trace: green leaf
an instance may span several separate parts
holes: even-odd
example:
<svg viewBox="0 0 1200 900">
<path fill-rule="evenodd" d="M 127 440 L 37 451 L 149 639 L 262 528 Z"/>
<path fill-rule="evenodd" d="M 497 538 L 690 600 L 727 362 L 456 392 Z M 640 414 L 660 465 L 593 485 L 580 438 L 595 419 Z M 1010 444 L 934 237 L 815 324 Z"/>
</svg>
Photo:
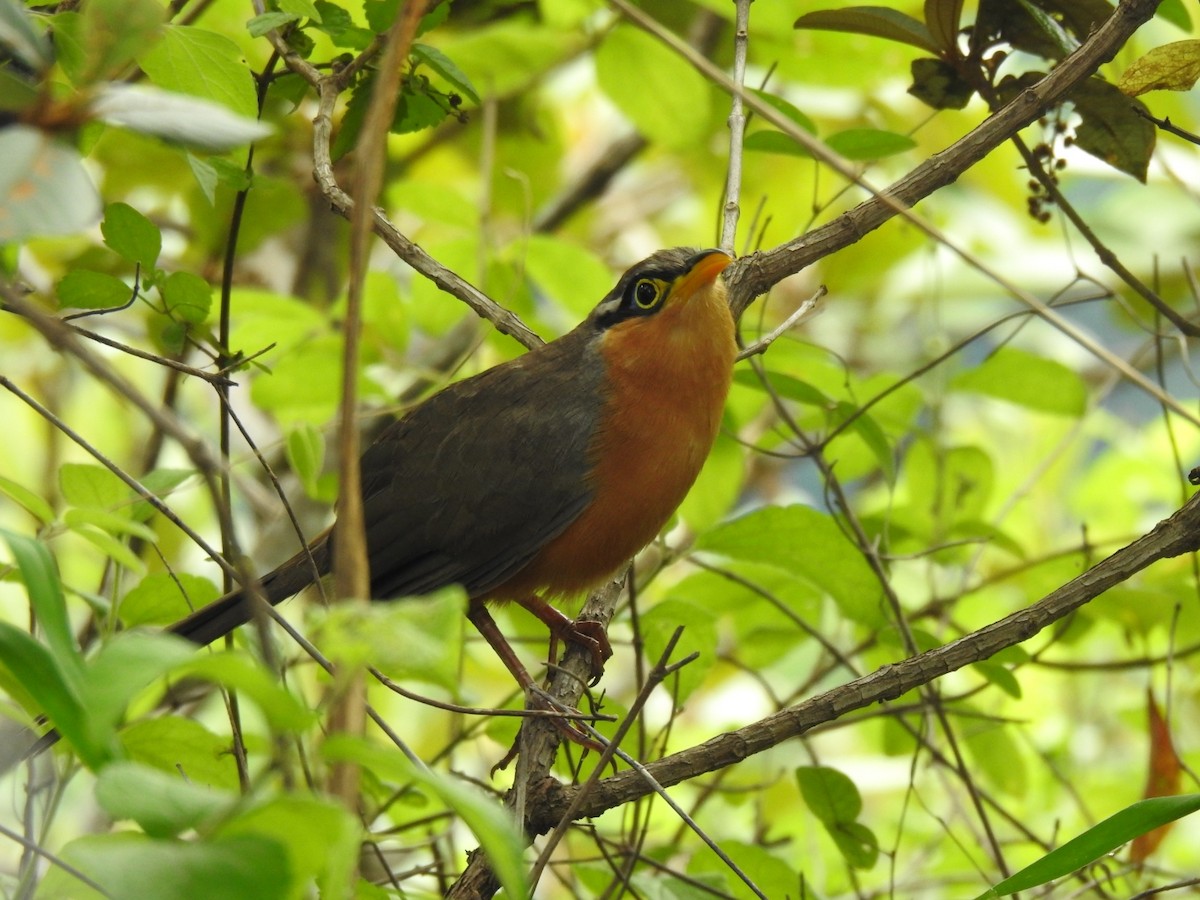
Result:
<svg viewBox="0 0 1200 900">
<path fill-rule="evenodd" d="M 803 799 L 809 808 L 825 827 L 849 865 L 859 869 L 870 869 L 878 857 L 878 840 L 867 826 L 856 821 L 862 809 L 861 797 L 856 786 L 850 778 L 838 770 L 826 767 L 810 766 L 798 768 L 795 773 Z"/>
<path fill-rule="evenodd" d="M 797 107 L 785 99 L 763 90 L 751 89 L 747 91 L 783 115 L 789 120 L 805 131 L 811 134 L 817 134 L 817 129 L 815 123 Z"/>
<path fill-rule="evenodd" d="M 433 127 L 441 123 L 447 117 L 447 111 L 426 85 L 421 85 L 419 77 L 405 82 L 404 88 L 400 94 L 394 119 L 390 129 L 393 133 L 402 134 L 410 133 Z"/>
<path fill-rule="evenodd" d="M 631 26 L 620 25 L 607 35 L 595 54 L 596 78 L 602 91 L 644 136 L 674 149 L 686 147 L 703 138 L 707 131 L 711 104 L 710 90 L 703 77 L 684 61 L 653 37 Z"/>
<path fill-rule="evenodd" d="M 413 57 L 428 66 L 454 89 L 476 105 L 480 104 L 480 99 L 476 91 L 468 78 L 451 59 L 435 47 L 421 43 L 414 43 L 411 52 Z"/>
<path fill-rule="evenodd" d="M 369 27 L 377 34 L 385 33 L 391 26 L 399 9 L 399 0 L 364 0 L 364 13 Z M 442 3 L 433 12 L 441 11 L 448 14 L 450 3 Z M 425 19 L 434 14 L 427 13 Z"/>
<path fill-rule="evenodd" d="M 128 204 L 118 202 L 107 205 L 101 227 L 105 243 L 114 251 L 129 261 L 140 264 L 145 269 L 151 268 L 157 260 L 161 249 L 161 234 L 158 228 L 143 215 Z"/>
<path fill-rule="evenodd" d="M 124 514 L 93 508 L 76 508 L 65 511 L 63 518 L 64 523 L 72 528 L 89 525 L 109 533 L 115 537 L 134 536 L 151 543 L 157 542 L 157 535 L 154 530 Z"/>
<path fill-rule="evenodd" d="M 1015 699 L 1021 699 L 1022 693 L 1019 682 L 1012 670 L 1005 666 L 990 660 L 973 664 L 972 669 L 980 674 L 990 683 L 994 685 Z"/>
<path fill-rule="evenodd" d="M 217 834 L 222 839 L 244 836 L 272 839 L 285 849 L 294 882 L 303 885 L 315 883 L 319 887 L 316 896 L 333 898 L 357 896 L 351 889 L 351 882 L 362 841 L 362 826 L 348 811 L 333 801 L 297 795 L 282 795 L 244 811 L 221 826 Z"/>
<path fill-rule="evenodd" d="M 1126 69 L 1118 84 L 1119 89 L 1128 96 L 1134 97 L 1147 92 L 1157 90 L 1190 91 L 1200 79 L 1200 40 L 1193 39 L 1166 44 L 1152 49 Z"/>
<path fill-rule="evenodd" d="M 176 92 L 202 98 L 220 104 L 243 117 L 254 121 L 258 116 L 257 99 L 253 78 L 237 44 L 225 36 L 209 30 L 192 26 L 170 25 L 164 30 L 163 39 L 139 57 L 139 64 L 155 86 L 169 92 Z"/>
<path fill-rule="evenodd" d="M 277 0 L 279 9 L 298 18 L 307 18 L 312 20 L 316 23 L 322 23 L 322 17 L 317 5 L 313 0 Z"/>
<path fill-rule="evenodd" d="M 289 464 L 292 468 L 310 496 L 316 497 L 319 493 L 318 480 L 322 474 L 325 452 L 325 443 L 323 433 L 310 423 L 301 423 L 295 427 L 289 429 L 286 440 L 286 452 Z"/>
<path fill-rule="evenodd" d="M 17 0 L 0 0 L 0 45 L 11 51 L 14 57 L 36 72 L 40 72 L 53 64 L 54 58 L 52 48 L 44 35 L 31 23 L 29 15 Z"/>
<path fill-rule="evenodd" d="M 168 276 L 161 288 L 163 299 L 168 311 L 174 318 L 193 325 L 202 324 L 208 317 L 212 304 L 212 288 L 206 280 L 190 272 L 178 271 Z"/>
<path fill-rule="evenodd" d="M 3 665 L 17 680 L 41 708 L 28 711 L 33 714 L 43 712 L 66 741 L 73 746 L 88 767 L 96 771 L 113 756 L 110 749 L 93 745 L 86 724 L 86 712 L 63 670 L 47 648 L 26 633 L 5 622 L 0 622 L 0 659 Z"/>
<path fill-rule="evenodd" d="M 895 453 L 883 430 L 869 414 L 860 414 L 855 416 L 849 429 L 859 437 L 872 453 L 889 484 L 894 484 L 896 476 Z M 834 418 L 834 424 L 840 424 L 860 410 L 855 405 L 845 402 L 837 403 Z"/>
<path fill-rule="evenodd" d="M 536 234 L 531 236 L 520 249 L 524 251 L 523 263 L 526 274 L 539 293 L 548 297 L 574 318 L 586 316 L 595 304 L 596 298 L 604 296 L 611 286 L 613 278 L 608 266 L 589 250 L 565 238 Z"/>
<path fill-rule="evenodd" d="M 82 42 L 83 67 L 73 81 L 80 86 L 113 79 L 140 53 L 156 43 L 157 35 L 163 24 L 165 8 L 154 0 L 89 0 L 82 8 L 78 34 Z"/>
<path fill-rule="evenodd" d="M 124 482 L 108 469 L 99 465 L 83 463 L 64 463 L 59 470 L 59 487 L 65 500 L 73 506 L 112 510 L 117 508 L 128 501 L 130 497 L 130 490 Z"/>
<path fill-rule="evenodd" d="M 856 821 L 862 809 L 861 797 L 855 783 L 841 771 L 828 767 L 808 766 L 795 769 L 795 773 L 803 799 L 812 813 L 824 824 L 833 825 Z"/>
<path fill-rule="evenodd" d="M 940 59 L 930 58 L 919 58 L 911 62 L 912 82 L 907 92 L 933 109 L 963 109 L 974 94 L 974 90 L 951 65 Z"/>
<path fill-rule="evenodd" d="M 821 409 L 834 410 L 837 404 L 833 399 L 811 384 L 791 375 L 769 369 L 765 373 L 771 389 L 784 398 Z M 734 373 L 734 383 L 762 391 L 766 390 L 757 374 L 748 368 L 740 367 Z"/>
<path fill-rule="evenodd" d="M 54 511 L 51 505 L 37 494 L 12 480 L 0 475 L 0 492 L 6 495 L 25 509 L 42 523 L 47 524 L 55 519 Z"/>
<path fill-rule="evenodd" d="M 847 822 L 834 826 L 828 826 L 827 830 L 846 861 L 853 868 L 865 870 L 873 867 L 878 858 L 878 839 L 867 825 L 857 822 Z"/>
<path fill-rule="evenodd" d="M 5 162 L 0 168 L 0 245 L 34 237 L 71 234 L 90 226 L 100 215 L 101 205 L 99 196 L 76 151 L 39 130 L 21 125 L 11 125 L 0 130 L 0 158 Z"/>
<path fill-rule="evenodd" d="M 696 551 L 717 553 L 735 559 L 766 564 L 802 576 L 827 592 L 846 615 L 863 624 L 878 625 L 884 621 L 880 602 L 882 590 L 862 555 L 847 539 L 837 524 L 830 516 L 805 506 L 764 507 L 722 525 L 699 537 L 695 546 Z"/>
<path fill-rule="evenodd" d="M 1200 810 L 1200 793 L 1141 800 L 1114 814 L 993 887 L 977 899 L 982 900 L 1032 889 L 1069 874 L 1095 862 L 1138 836 Z"/>
<path fill-rule="evenodd" d="M 207 578 L 186 573 L 171 574 L 159 572 L 147 575 L 121 599 L 117 611 L 122 623 L 130 628 L 140 625 L 168 625 L 218 598 L 220 593 L 216 585 Z"/>
<path fill-rule="evenodd" d="M 19 118 L 38 104 L 40 97 L 37 86 L 25 78 L 22 73 L 15 71 L 14 66 L 0 67 L 0 111 L 12 114 L 13 118 Z M 0 0 L 1 4 L 10 0 Z"/>
<path fill-rule="evenodd" d="M 128 304 L 133 294 L 133 289 L 120 279 L 108 274 L 84 269 L 73 269 L 58 283 L 58 304 L 61 309 L 111 309 L 123 307 Z"/>
<path fill-rule="evenodd" d="M 115 820 L 132 819 L 151 837 L 172 837 L 186 830 L 197 828 L 237 801 L 237 795 L 216 791 L 209 787 L 196 785 L 185 779 L 139 763 L 119 761 L 106 767 L 99 775 L 95 788 L 97 803 Z"/>
<path fill-rule="evenodd" d="M 808 13 L 795 20 L 794 28 L 826 30 L 877 37 L 907 44 L 935 54 L 940 51 L 940 47 L 925 24 L 899 11 L 883 7 L 869 6 L 859 6 L 833 10 L 824 10 Z"/>
<path fill-rule="evenodd" d="M 88 661 L 86 679 L 79 696 L 88 712 L 88 726 L 95 742 L 107 745 L 114 741 L 116 728 L 129 704 L 137 695 L 164 674 L 194 659 L 196 647 L 188 641 L 170 634 L 127 631 L 114 636 Z"/>
<path fill-rule="evenodd" d="M 1155 16 L 1172 24 L 1181 30 L 1189 33 L 1193 30 L 1190 16 L 1182 0 L 1163 0 L 1156 9 Z"/>
<path fill-rule="evenodd" d="M 1087 389 L 1078 374 L 1061 363 L 1007 345 L 1000 348 L 978 367 L 958 374 L 951 381 L 951 389 L 981 394 L 1021 405 L 1031 409 L 1060 415 L 1079 416 L 1085 411 L 1087 403 Z"/>
<path fill-rule="evenodd" d="M 180 677 L 194 676 L 240 692 L 255 703 L 273 727 L 285 731 L 299 731 L 311 723 L 314 715 L 289 692 L 275 681 L 273 674 L 243 654 L 232 652 L 213 652 L 194 658 L 179 670 Z"/>
<path fill-rule="evenodd" d="M 641 634 L 644 640 L 643 655 L 651 666 L 658 662 L 669 640 L 680 625 L 685 626 L 668 665 L 676 663 L 694 652 L 699 654 L 698 658 L 677 672 L 667 685 L 668 691 L 678 704 L 682 704 L 701 684 L 716 661 L 717 635 L 715 616 L 702 606 L 680 599 L 668 599 L 657 604 L 641 616 Z"/>
<path fill-rule="evenodd" d="M 370 743 L 366 739 L 343 734 L 333 734 L 321 744 L 323 758 L 331 761 L 344 760 L 356 762 L 381 778 L 399 784 L 414 782 L 436 795 L 461 818 L 482 846 L 505 892 L 512 898 L 529 896 L 523 860 L 524 845 L 511 818 L 499 804 L 471 786 L 427 769 L 418 769 L 396 748 Z"/>
<path fill-rule="evenodd" d="M 220 737 L 193 720 L 177 716 L 168 715 L 135 722 L 124 729 L 120 736 L 121 743 L 130 758 L 144 762 L 170 774 L 181 774 L 192 783 L 237 791 L 240 786 L 236 766 L 231 750 L 229 737 Z"/>
<path fill-rule="evenodd" d="M 419 680 L 457 692 L 460 678 L 461 646 L 458 636 L 465 607 L 465 594 L 459 586 L 451 586 L 426 596 L 405 598 L 393 603 L 335 604 L 328 608 L 314 630 L 320 636 L 318 642 L 327 656 L 338 664 L 357 669 L 371 663 L 396 680 Z"/>
<path fill-rule="evenodd" d="M 874 160 L 908 151 L 917 146 L 915 141 L 904 135 L 876 129 L 859 128 L 846 130 L 830 135 L 826 140 L 827 145 L 847 159 L 855 161 L 865 161 Z"/>
<path fill-rule="evenodd" d="M 71 532 L 80 536 L 92 544 L 102 553 L 121 566 L 136 574 L 143 574 L 146 568 L 145 564 L 127 545 L 104 530 L 85 524 L 74 524 L 67 522 L 68 527 Z"/>
<path fill-rule="evenodd" d="M 109 896 L 142 900 L 197 900 L 213 897 L 213 885 L 219 885 L 221 900 L 280 900 L 301 895 L 289 867 L 286 850 L 279 842 L 254 835 L 247 835 L 196 842 L 160 841 L 129 832 L 88 836 L 72 841 L 62 852 L 63 857 L 102 886 Z M 58 896 L 73 896 L 70 892 Z"/>
<path fill-rule="evenodd" d="M 313 5 L 321 13 L 314 21 L 315 28 L 329 36 L 335 47 L 356 50 L 365 49 L 375 36 L 370 30 L 355 25 L 348 11 L 326 0 L 317 0 Z"/>
<path fill-rule="evenodd" d="M 746 460 L 743 449 L 737 441 L 722 433 L 718 437 L 692 488 L 676 513 L 694 532 L 702 532 L 713 527 L 726 516 L 737 501 L 741 493 Z"/>
<path fill-rule="evenodd" d="M 743 148 L 748 151 L 772 153 L 810 158 L 812 155 L 809 150 L 790 136 L 774 130 L 759 130 L 746 136 L 743 141 Z"/>
<path fill-rule="evenodd" d="M 1133 176 L 1145 184 L 1148 166 L 1155 146 L 1157 132 L 1153 123 L 1136 113 L 1136 109 L 1147 111 L 1141 101 L 1128 97 L 1115 86 L 1096 77 L 1092 77 L 1078 86 L 1069 96 L 1082 120 L 1075 130 L 1077 146 L 1116 169 Z"/>
<path fill-rule="evenodd" d="M 254 17 L 246 22 L 246 28 L 251 37 L 260 37 L 272 30 L 280 28 L 291 22 L 297 21 L 301 18 L 298 14 L 278 11 L 272 11 Z"/>
<path fill-rule="evenodd" d="M 152 470 L 141 477 L 140 484 L 153 495 L 160 498 L 169 496 L 173 490 L 193 477 L 195 473 L 190 470 L 161 468 Z M 157 512 L 148 500 L 141 499 L 139 494 L 134 500 L 130 513 L 133 518 L 139 521 L 149 521 Z M 131 489 L 131 497 L 135 497 Z"/>
<path fill-rule="evenodd" d="M 54 559 L 49 550 L 41 541 L 0 528 L 0 535 L 8 546 L 25 587 L 34 616 L 46 638 L 57 665 L 74 690 L 81 686 L 83 675 L 83 662 L 71 629 L 60 577 Z"/>
</svg>

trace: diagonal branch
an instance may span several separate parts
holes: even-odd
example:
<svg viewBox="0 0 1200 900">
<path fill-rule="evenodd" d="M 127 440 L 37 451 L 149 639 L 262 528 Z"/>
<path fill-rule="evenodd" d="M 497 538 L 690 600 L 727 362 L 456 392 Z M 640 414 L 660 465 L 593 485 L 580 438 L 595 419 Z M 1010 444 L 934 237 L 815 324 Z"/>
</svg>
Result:
<svg viewBox="0 0 1200 900">
<path fill-rule="evenodd" d="M 1108 19 L 1073 53 L 1066 57 L 1046 78 L 1019 94 L 1016 98 L 948 148 L 930 157 L 894 184 L 878 192 L 832 222 L 768 251 L 753 254 L 732 265 L 725 275 L 735 316 L 740 316 L 753 299 L 789 275 L 853 243 L 934 192 L 954 182 L 965 171 L 1063 99 L 1076 87 L 1116 54 L 1138 28 L 1152 17 L 1161 0 L 1123 0 Z M 793 124 L 749 95 L 744 102 L 777 127 L 799 132 Z M 729 90 L 724 74 L 716 82 Z"/>
<path fill-rule="evenodd" d="M 1195 494 L 1184 506 L 1147 533 L 1032 605 L 947 644 L 880 669 L 740 729 L 717 736 L 701 744 L 649 763 L 645 767 L 659 785 L 668 786 L 729 766 L 851 712 L 895 698 L 1028 639 L 1155 562 L 1200 550 L 1200 494 Z M 596 817 L 605 811 L 645 796 L 652 790 L 637 771 L 626 771 L 597 783 L 575 812 L 578 818 Z M 543 793 L 530 801 L 530 809 L 539 815 L 528 822 L 531 833 L 541 833 L 554 826 L 574 801 L 579 789 L 547 779 L 540 784 Z"/>
</svg>

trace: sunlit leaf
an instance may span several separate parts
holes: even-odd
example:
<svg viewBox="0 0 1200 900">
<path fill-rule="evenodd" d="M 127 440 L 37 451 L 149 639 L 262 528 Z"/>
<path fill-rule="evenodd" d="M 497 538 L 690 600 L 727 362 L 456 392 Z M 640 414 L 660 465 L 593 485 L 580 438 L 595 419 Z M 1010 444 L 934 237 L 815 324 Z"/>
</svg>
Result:
<svg viewBox="0 0 1200 900">
<path fill-rule="evenodd" d="M 983 394 L 1040 411 L 1069 416 L 1077 416 L 1083 413 L 1087 402 L 1087 390 L 1078 374 L 1072 369 L 1056 361 L 1010 346 L 1003 346 L 991 355 L 982 365 L 955 376 L 951 385 L 957 390 Z"/>
<path fill-rule="evenodd" d="M 453 88 L 474 104 L 478 105 L 480 101 L 478 94 L 468 78 L 452 60 L 438 49 L 427 44 L 415 43 L 412 48 L 413 57 L 428 66 L 434 71 Z"/>
<path fill-rule="evenodd" d="M 147 268 L 154 265 L 161 250 L 161 234 L 158 228 L 143 215 L 128 204 L 117 202 L 108 205 L 105 209 L 101 230 L 107 245 L 130 262 L 138 263 Z"/>
<path fill-rule="evenodd" d="M 209 787 L 202 787 L 176 775 L 133 762 L 115 762 L 101 772 L 96 784 L 96 799 L 105 812 L 115 820 L 128 819 L 135 821 L 151 837 L 174 836 L 185 830 L 194 828 L 236 802 L 238 795 L 219 792 Z"/>
<path fill-rule="evenodd" d="M 697 551 L 717 553 L 735 559 L 772 565 L 800 575 L 827 591 L 845 613 L 860 622 L 878 624 L 881 620 L 881 588 L 862 555 L 849 541 L 831 517 L 805 506 L 765 507 L 717 527 L 699 537 L 695 546 Z"/>
<path fill-rule="evenodd" d="M 978 900 L 1003 896 L 1031 889 L 1070 874 L 1100 859 L 1139 835 L 1200 810 L 1200 793 L 1171 797 L 1146 799 L 1130 805 L 1060 846 L 979 896 Z"/>
<path fill-rule="evenodd" d="M 276 841 L 255 835 L 247 835 L 196 842 L 153 840 L 138 834 L 119 832 L 87 836 L 69 843 L 62 852 L 63 857 L 103 887 L 109 896 L 147 900 L 195 900 L 212 896 L 213 885 L 219 885 L 222 900 L 282 900 L 294 896 L 293 875 L 289 868 L 286 849 Z"/>
<path fill-rule="evenodd" d="M 622 25 L 610 32 L 596 52 L 595 60 L 597 81 L 604 92 L 638 130 L 652 140 L 670 147 L 682 147 L 700 138 L 708 123 L 711 98 L 708 84 L 699 73 L 653 37 L 632 27 Z"/>
<path fill-rule="evenodd" d="M 911 150 L 917 146 L 915 141 L 904 135 L 876 129 L 859 129 L 846 130 L 829 135 L 825 142 L 835 151 L 850 160 L 863 161 L 878 159 Z"/>
<path fill-rule="evenodd" d="M 1127 68 L 1117 86 L 1130 97 L 1156 90 L 1190 91 L 1200 79 L 1200 39 L 1174 42 L 1153 48 Z"/>
</svg>

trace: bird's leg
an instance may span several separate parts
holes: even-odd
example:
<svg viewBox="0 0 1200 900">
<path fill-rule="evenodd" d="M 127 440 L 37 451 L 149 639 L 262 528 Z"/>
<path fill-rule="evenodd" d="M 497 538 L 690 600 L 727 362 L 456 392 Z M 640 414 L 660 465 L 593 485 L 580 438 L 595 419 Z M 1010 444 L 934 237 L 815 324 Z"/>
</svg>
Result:
<svg viewBox="0 0 1200 900">
<path fill-rule="evenodd" d="M 473 601 L 468 603 L 467 617 L 490 645 L 521 687 L 527 698 L 552 709 L 569 710 L 569 708 L 557 703 L 544 691 L 538 687 L 482 602 Z M 562 718 L 556 718 L 552 720 L 556 729 L 568 739 L 586 748 L 600 752 L 604 749 L 589 736 Z"/>
<path fill-rule="evenodd" d="M 592 659 L 591 672 L 592 678 L 591 684 L 595 684 L 603 674 L 605 662 L 611 657 L 613 652 L 605 631 L 599 622 L 589 621 L 575 621 L 536 595 L 531 595 L 517 602 L 546 625 L 550 632 L 553 644 L 558 638 L 580 644 L 590 652 Z"/>
</svg>

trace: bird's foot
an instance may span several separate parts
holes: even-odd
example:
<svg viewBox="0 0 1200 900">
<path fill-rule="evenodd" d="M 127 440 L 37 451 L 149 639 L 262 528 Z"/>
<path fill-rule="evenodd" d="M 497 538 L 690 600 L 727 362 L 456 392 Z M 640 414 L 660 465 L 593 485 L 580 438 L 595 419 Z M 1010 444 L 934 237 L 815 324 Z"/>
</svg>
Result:
<svg viewBox="0 0 1200 900">
<path fill-rule="evenodd" d="M 588 650 L 591 656 L 591 672 L 590 685 L 595 685 L 603 674 L 605 663 L 614 654 L 603 625 L 599 622 L 591 620 L 574 620 L 535 595 L 523 600 L 519 604 L 532 613 L 546 625 L 551 635 L 550 659 L 552 666 L 557 659 L 557 640 L 561 640 L 577 644 Z"/>
</svg>

